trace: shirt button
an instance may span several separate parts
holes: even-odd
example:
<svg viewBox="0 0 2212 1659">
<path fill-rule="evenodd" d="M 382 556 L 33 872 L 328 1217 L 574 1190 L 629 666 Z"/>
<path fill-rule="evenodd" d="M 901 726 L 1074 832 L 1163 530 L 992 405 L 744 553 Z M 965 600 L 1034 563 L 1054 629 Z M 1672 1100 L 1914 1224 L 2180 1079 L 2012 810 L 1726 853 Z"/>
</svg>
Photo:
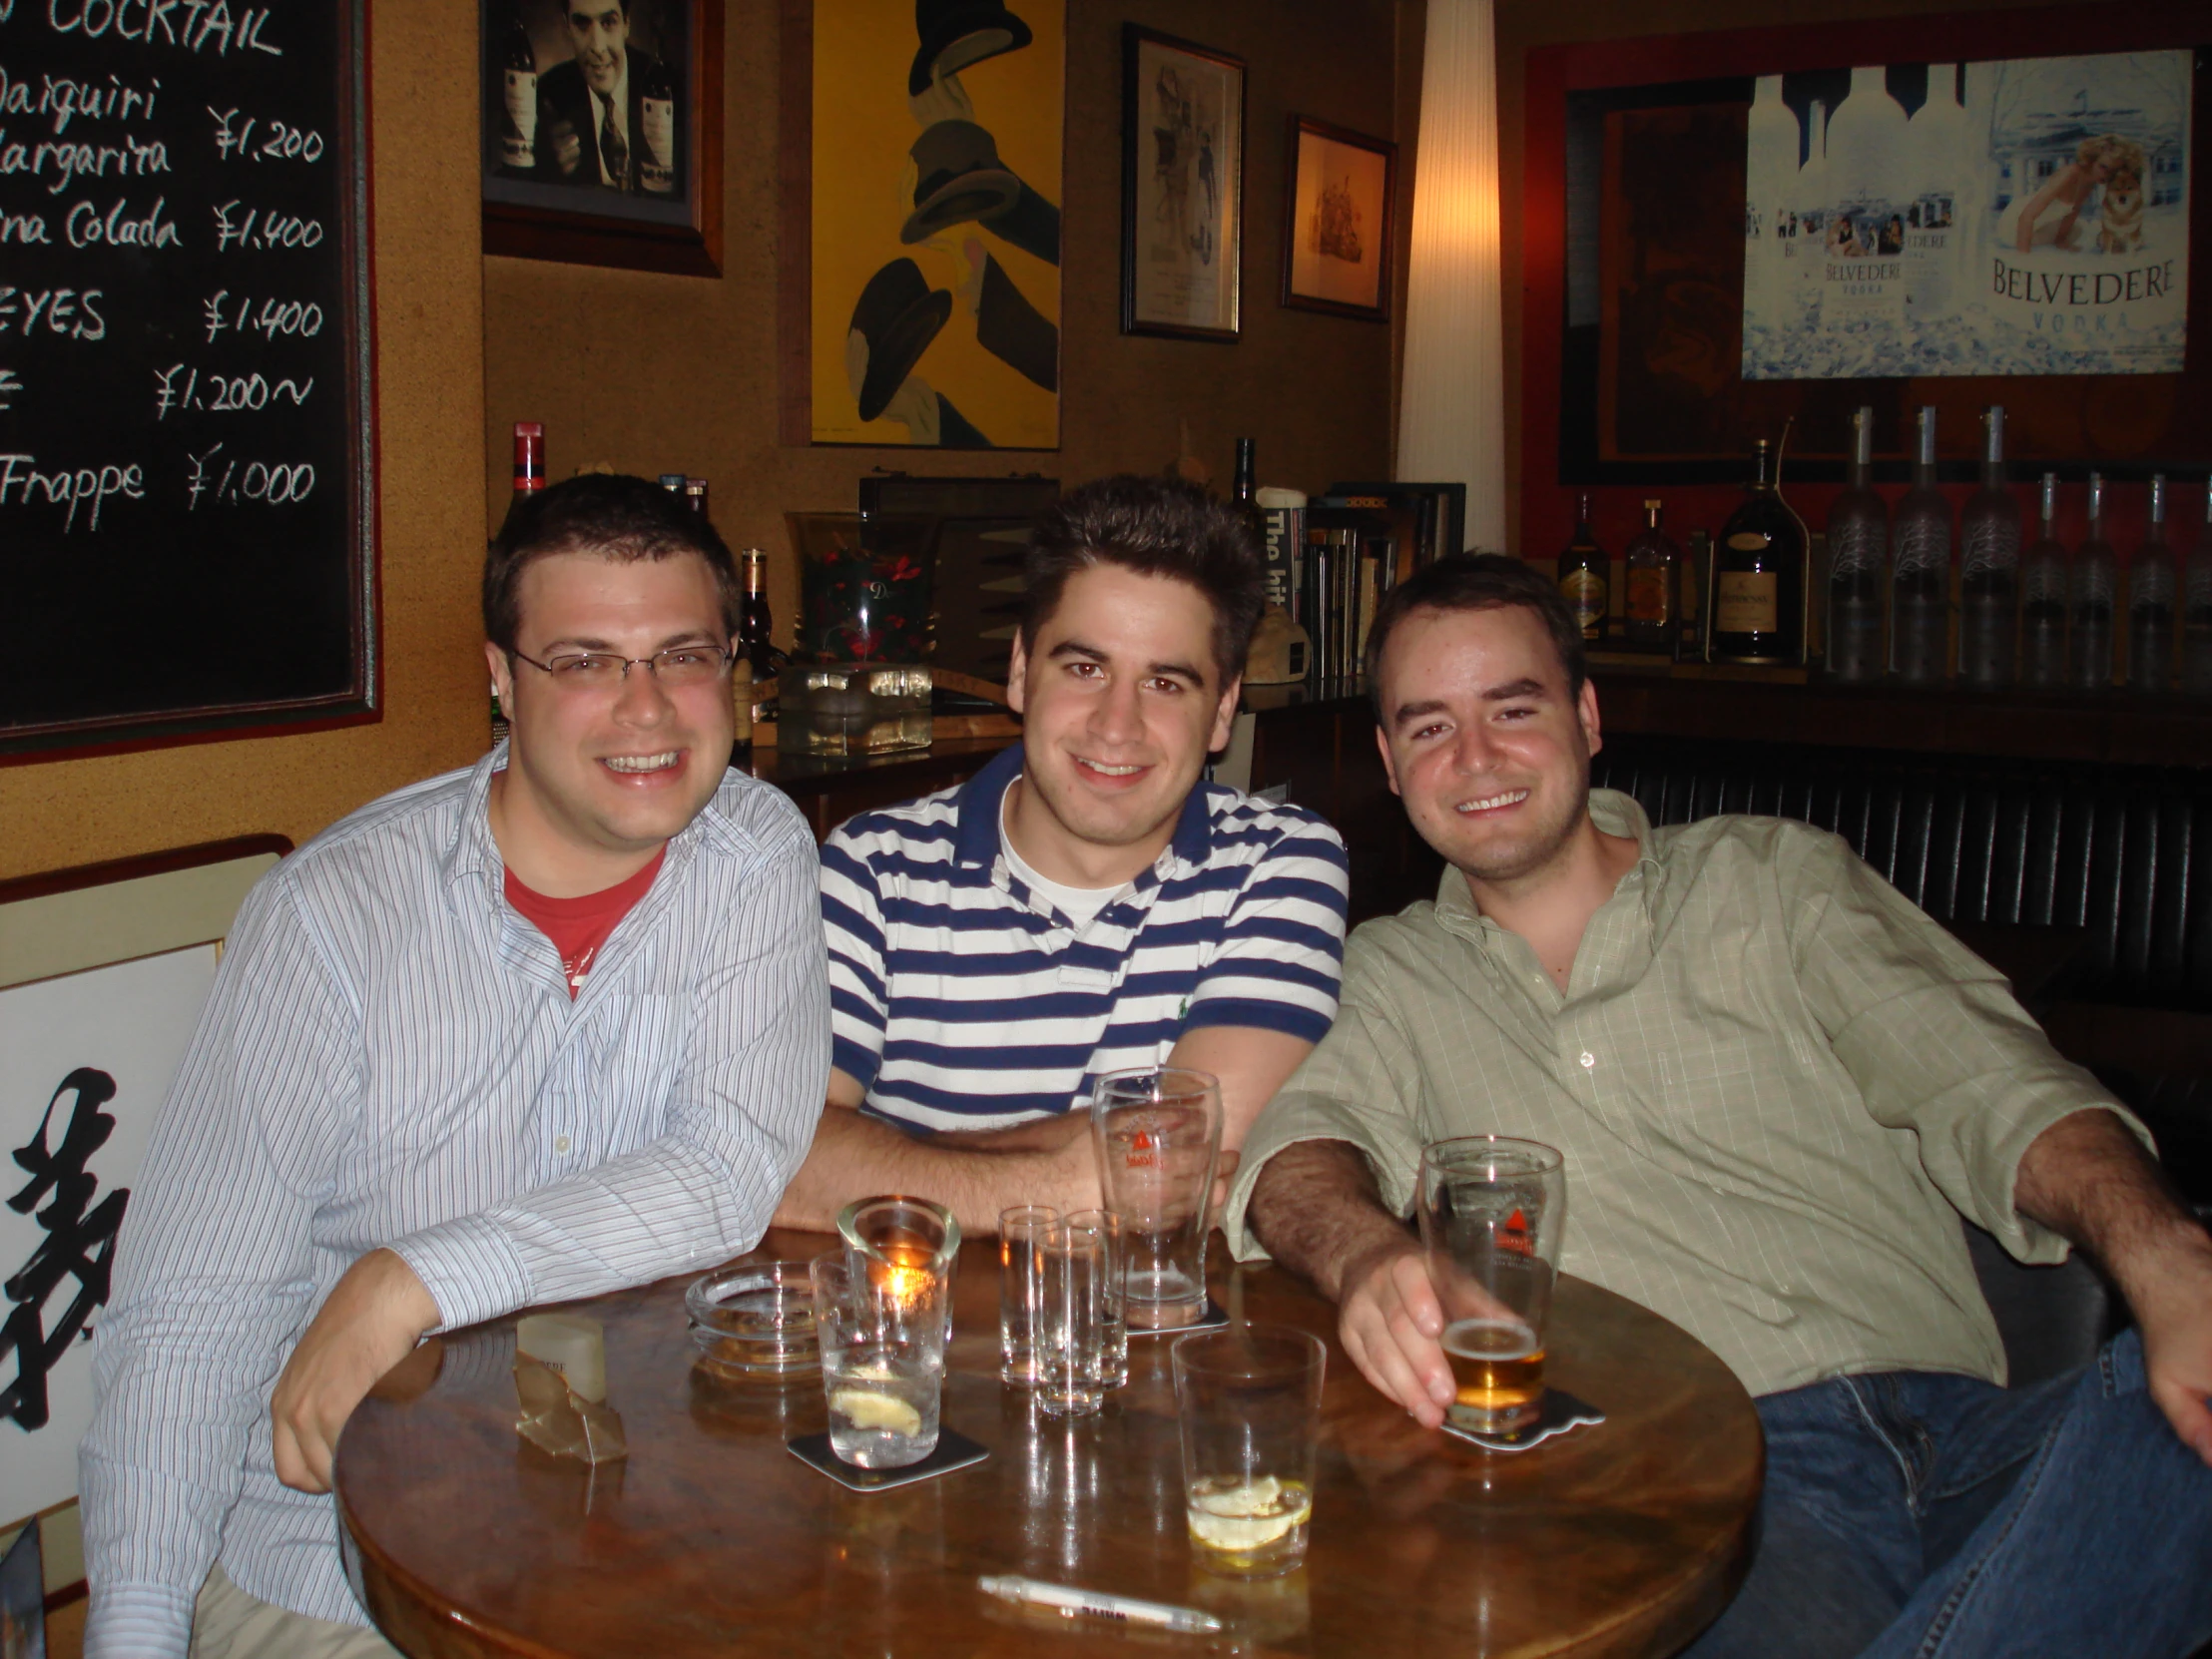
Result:
<svg viewBox="0 0 2212 1659">
<path fill-rule="evenodd" d="M 1594 1055 L 1589 1051 L 1585 1050 L 1579 1056 L 1579 1063 L 1586 1069 L 1594 1067 L 1595 1062 Z"/>
<path fill-rule="evenodd" d="M 571 1150 L 572 1141 L 569 1135 L 563 1134 L 556 1137 L 554 1141 L 554 1150 L 560 1154 L 566 1154 Z M 1585 1064 L 1589 1058 L 1585 1055 Z"/>
</svg>

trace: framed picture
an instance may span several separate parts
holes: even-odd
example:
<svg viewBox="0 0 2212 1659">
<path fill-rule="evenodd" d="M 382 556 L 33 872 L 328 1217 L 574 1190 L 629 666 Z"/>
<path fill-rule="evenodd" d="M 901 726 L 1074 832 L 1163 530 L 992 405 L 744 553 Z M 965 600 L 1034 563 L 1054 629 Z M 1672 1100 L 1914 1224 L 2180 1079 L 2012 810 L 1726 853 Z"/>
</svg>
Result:
<svg viewBox="0 0 2212 1659">
<path fill-rule="evenodd" d="M 984 449 L 1058 448 L 1066 0 L 785 0 L 783 300 L 787 431 L 807 443 Z"/>
<path fill-rule="evenodd" d="M 1240 329 L 1246 64 L 1238 58 L 1129 23 L 1124 25 L 1122 289 L 1122 332 L 1234 341 Z"/>
<path fill-rule="evenodd" d="M 484 251 L 490 254 L 690 275 L 719 276 L 722 262 L 722 4 L 711 0 L 480 0 L 483 55 L 481 158 Z"/>
<path fill-rule="evenodd" d="M 1287 306 L 1380 321 L 1388 319 L 1392 213 L 1396 145 L 1293 114 L 1289 128 L 1282 303 Z"/>
</svg>

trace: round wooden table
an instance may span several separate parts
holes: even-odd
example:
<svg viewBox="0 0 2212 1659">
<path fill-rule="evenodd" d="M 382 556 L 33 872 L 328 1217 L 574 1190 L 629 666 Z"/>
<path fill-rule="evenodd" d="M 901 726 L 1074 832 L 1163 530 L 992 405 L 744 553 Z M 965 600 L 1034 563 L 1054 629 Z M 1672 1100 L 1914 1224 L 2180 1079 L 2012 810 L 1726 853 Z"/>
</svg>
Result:
<svg viewBox="0 0 2212 1659">
<path fill-rule="evenodd" d="M 545 1455 L 516 1436 L 512 1319 L 427 1344 L 358 1409 L 342 1434 L 335 1479 L 347 1563 L 362 1601 L 394 1644 L 419 1659 L 488 1655 L 1035 1655 L 1046 1640 L 1055 1659 L 1159 1649 L 1329 1655 L 1660 1655 L 1674 1652 L 1718 1614 L 1740 1581 L 1764 1461 L 1753 1402 L 1714 1355 L 1682 1330 L 1626 1300 L 1570 1277 L 1558 1286 L 1549 1378 L 1609 1413 L 1607 1421 L 1516 1453 L 1496 1453 L 1418 1425 L 1370 1387 L 1336 1344 L 1334 1308 L 1280 1269 L 1231 1267 L 1217 1239 L 1211 1255 L 1216 1296 L 1234 1315 L 1301 1326 L 1330 1340 L 1324 1433 L 1308 1564 L 1289 1577 L 1249 1584 L 1197 1567 L 1186 1536 L 1168 1338 L 1133 1340 L 1131 1381 L 1097 1417 L 1055 1424 L 997 1381 L 995 1248 L 970 1242 L 960 1266 L 942 1419 L 990 1448 L 983 1464 L 869 1495 L 847 1491 L 787 1452 L 789 1438 L 827 1426 L 820 1379 L 785 1388 L 727 1383 L 695 1369 L 679 1279 L 577 1305 L 605 1324 L 608 1396 L 627 1429 L 628 1459 L 596 1469 Z M 1229 1621 L 1228 1636 L 1179 1636 L 1020 1611 L 979 1592 L 978 1575 L 1012 1573 L 1211 1609 Z M 757 1257 L 805 1259 L 830 1244 L 819 1235 L 772 1233 Z"/>
</svg>

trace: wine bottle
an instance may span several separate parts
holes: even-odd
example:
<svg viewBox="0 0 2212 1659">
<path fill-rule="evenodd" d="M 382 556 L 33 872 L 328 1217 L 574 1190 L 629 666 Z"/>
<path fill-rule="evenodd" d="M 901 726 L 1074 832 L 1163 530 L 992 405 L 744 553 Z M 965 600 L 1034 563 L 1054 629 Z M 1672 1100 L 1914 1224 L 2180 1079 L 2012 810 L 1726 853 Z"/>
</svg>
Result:
<svg viewBox="0 0 2212 1659">
<path fill-rule="evenodd" d="M 2150 483 L 2149 519 L 2144 540 L 2133 556 L 2128 573 L 2128 618 L 2129 624 L 2128 685 L 2142 692 L 2164 692 L 2171 681 L 2177 569 L 2175 557 L 2166 539 L 2166 478 L 2154 473 Z"/>
<path fill-rule="evenodd" d="M 1672 654 L 1677 647 L 1682 613 L 1682 550 L 1661 528 L 1663 508 L 1659 499 L 1644 500 L 1645 527 L 1630 543 L 1624 553 L 1625 577 L 1624 631 L 1627 643 L 1634 649 Z"/>
<path fill-rule="evenodd" d="M 540 422 L 515 422 L 513 428 L 513 477 L 509 513 L 517 506 L 545 487 L 544 428 Z M 491 740 L 494 746 L 508 738 L 510 727 L 494 688 L 490 699 L 489 716 Z"/>
<path fill-rule="evenodd" d="M 1723 527 L 1715 557 L 1712 639 L 1715 660 L 1767 664 L 1797 662 L 1802 652 L 1808 537 L 1803 523 L 1781 498 L 1770 468 L 1769 443 L 1762 438 L 1755 443 L 1755 478 L 1746 486 L 1745 497 Z"/>
<path fill-rule="evenodd" d="M 750 662 L 756 682 L 777 678 L 787 659 L 771 642 L 773 619 L 766 589 L 767 552 L 757 546 L 740 549 L 738 557 L 744 592 L 741 608 L 738 634 L 740 653 Z"/>
<path fill-rule="evenodd" d="M 528 174 L 536 169 L 537 76 L 536 55 L 528 33 L 514 4 L 507 6 L 499 44 L 502 85 L 501 167 L 510 174 Z"/>
<path fill-rule="evenodd" d="M 1595 541 L 1591 526 L 1592 493 L 1584 491 L 1577 496 L 1577 519 L 1569 544 L 1558 556 L 1555 580 L 1575 616 L 1585 644 L 1600 644 L 1605 640 L 1608 620 L 1608 559 Z"/>
<path fill-rule="evenodd" d="M 2020 583 L 2020 646 L 2022 679 L 2026 685 L 2047 690 L 2064 685 L 2067 614 L 2068 556 L 2056 533 L 2057 473 L 2048 470 L 2041 475 L 2039 536 L 2022 559 Z"/>
<path fill-rule="evenodd" d="M 2183 648 L 2181 690 L 2194 697 L 2212 697 L 2212 480 L 2207 480 L 2205 519 L 2197 541 L 2190 553 L 2182 586 L 2182 620 Z"/>
<path fill-rule="evenodd" d="M 1982 690 L 2009 685 L 2012 674 L 2021 532 L 2018 504 L 2006 486 L 2003 462 L 2004 418 L 2002 406 L 1990 405 L 1983 415 L 1985 433 L 1980 487 L 1966 502 L 1960 515 L 1961 589 L 1959 676 L 1962 683 Z"/>
<path fill-rule="evenodd" d="M 1899 502 L 1893 533 L 1891 669 L 1901 681 L 1911 685 L 1939 685 L 1946 677 L 1951 520 L 1948 504 L 1936 482 L 1936 407 L 1924 406 L 1919 410 L 1913 486 Z"/>
<path fill-rule="evenodd" d="M 2103 534 L 2104 482 L 2101 473 L 2091 472 L 2088 485 L 2088 523 L 2085 537 L 2073 561 L 2069 591 L 2069 677 L 2072 685 L 2083 690 L 2102 690 L 2112 684 L 2113 623 L 2118 574 L 2117 553 Z"/>
<path fill-rule="evenodd" d="M 633 54 L 628 58 L 633 72 L 642 74 L 638 93 L 642 144 L 637 151 L 637 175 L 639 188 L 648 194 L 671 196 L 677 188 L 677 141 L 674 87 L 666 65 Z"/>
<path fill-rule="evenodd" d="M 1829 550 L 1827 673 L 1833 679 L 1849 683 L 1869 683 L 1882 678 L 1883 588 L 1889 525 L 1886 505 L 1870 484 L 1874 414 L 1872 406 L 1862 405 L 1853 413 L 1853 447 L 1846 486 L 1833 503 L 1825 527 Z"/>
<path fill-rule="evenodd" d="M 1264 550 L 1267 545 L 1267 526 L 1265 517 L 1256 499 L 1256 441 L 1249 437 L 1240 437 L 1235 440 L 1235 466 L 1232 489 L 1233 505 L 1239 517 L 1246 522 L 1255 539 L 1255 545 Z"/>
</svg>

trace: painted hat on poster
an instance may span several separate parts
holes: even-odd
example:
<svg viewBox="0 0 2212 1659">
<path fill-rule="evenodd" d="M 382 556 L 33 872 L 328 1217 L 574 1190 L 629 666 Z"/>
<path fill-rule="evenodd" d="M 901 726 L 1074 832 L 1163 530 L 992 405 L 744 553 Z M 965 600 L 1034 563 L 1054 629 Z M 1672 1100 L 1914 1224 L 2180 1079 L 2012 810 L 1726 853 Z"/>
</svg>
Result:
<svg viewBox="0 0 2212 1659">
<path fill-rule="evenodd" d="M 916 26 L 920 44 L 909 73 L 909 96 L 918 96 L 930 83 L 933 73 L 951 74 L 980 61 L 1028 46 L 1032 39 L 1031 29 L 1017 15 L 988 0 L 916 0 Z"/>
<path fill-rule="evenodd" d="M 1022 182 L 1000 162 L 991 133 L 970 121 L 948 120 L 935 123 L 922 133 L 909 151 L 917 171 L 913 210 L 900 231 L 900 242 L 911 246 L 952 225 L 972 221 L 987 222 L 1011 209 L 1022 195 Z"/>
<path fill-rule="evenodd" d="M 858 396 L 859 415 L 863 421 L 877 418 L 951 314 L 952 296 L 948 289 L 930 289 L 917 264 L 902 257 L 883 266 L 868 281 L 855 304 L 848 330 L 860 332 L 868 344 L 868 359 Z"/>
</svg>

